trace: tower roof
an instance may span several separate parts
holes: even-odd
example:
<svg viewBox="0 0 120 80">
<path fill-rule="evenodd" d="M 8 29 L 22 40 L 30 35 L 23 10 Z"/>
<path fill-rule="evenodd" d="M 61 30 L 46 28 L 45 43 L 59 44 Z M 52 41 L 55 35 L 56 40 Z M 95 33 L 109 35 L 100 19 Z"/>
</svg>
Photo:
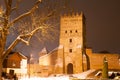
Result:
<svg viewBox="0 0 120 80">
<path fill-rule="evenodd" d="M 46 55 L 47 54 L 47 50 L 46 47 L 44 47 L 39 54 L 41 56 Z"/>
<path fill-rule="evenodd" d="M 41 53 L 47 53 L 47 50 L 45 46 L 41 51 Z"/>
</svg>

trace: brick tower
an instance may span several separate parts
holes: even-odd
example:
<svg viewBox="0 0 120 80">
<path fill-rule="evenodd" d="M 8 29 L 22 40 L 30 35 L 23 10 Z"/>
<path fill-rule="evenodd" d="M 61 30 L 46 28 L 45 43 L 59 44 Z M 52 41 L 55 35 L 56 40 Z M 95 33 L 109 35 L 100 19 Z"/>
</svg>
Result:
<svg viewBox="0 0 120 80">
<path fill-rule="evenodd" d="M 59 44 L 63 46 L 63 51 L 58 51 L 58 57 L 61 58 L 62 58 L 63 63 L 63 67 L 61 69 L 62 72 L 66 74 L 73 74 L 83 72 L 83 61 L 82 57 L 85 50 L 85 18 L 82 12 L 80 14 L 76 13 L 76 14 L 69 15 L 65 15 L 61 16 L 60 29 L 60 37 Z"/>
</svg>

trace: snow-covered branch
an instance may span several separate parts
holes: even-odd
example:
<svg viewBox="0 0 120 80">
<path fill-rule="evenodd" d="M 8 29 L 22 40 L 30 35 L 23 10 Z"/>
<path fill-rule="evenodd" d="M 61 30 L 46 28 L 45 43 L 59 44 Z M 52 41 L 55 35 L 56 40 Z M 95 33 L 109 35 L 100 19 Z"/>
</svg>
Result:
<svg viewBox="0 0 120 80">
<path fill-rule="evenodd" d="M 21 36 L 18 36 L 17 38 L 17 39 L 23 42 L 27 45 L 29 45 L 29 41 L 25 40 L 19 37 Z"/>
<path fill-rule="evenodd" d="M 4 60 L 5 58 L 10 52 L 19 42 L 20 41 L 17 37 L 17 39 L 15 39 L 9 47 L 3 52 L 2 57 L 3 59 L 1 60 Z M 2 62 L 3 62 L 3 61 L 2 61 Z"/>
<path fill-rule="evenodd" d="M 24 13 L 13 20 L 13 21 L 9 23 L 7 29 L 9 29 L 11 25 L 12 25 L 16 22 L 20 20 L 20 19 L 25 17 L 26 16 L 30 15 L 32 13 L 37 9 L 39 4 L 40 4 L 41 0 L 38 0 L 35 4 L 32 9 L 25 13 Z"/>
<path fill-rule="evenodd" d="M 17 37 L 7 49 L 8 50 L 4 51 L 3 56 L 4 59 L 16 45 L 21 41 L 25 43 L 27 45 L 29 45 L 29 40 L 34 34 L 36 32 L 41 29 L 43 28 L 41 27 L 39 27 L 35 29 L 29 33 L 28 34 L 20 35 Z M 25 38 L 28 38 L 26 41 Z"/>
</svg>

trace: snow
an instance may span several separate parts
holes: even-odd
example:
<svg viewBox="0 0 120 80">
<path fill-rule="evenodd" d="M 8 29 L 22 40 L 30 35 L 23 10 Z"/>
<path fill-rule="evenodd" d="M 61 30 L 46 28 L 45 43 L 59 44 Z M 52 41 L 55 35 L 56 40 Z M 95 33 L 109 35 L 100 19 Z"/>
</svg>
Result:
<svg viewBox="0 0 120 80">
<path fill-rule="evenodd" d="M 82 73 L 77 74 L 73 74 L 73 76 L 79 79 L 86 79 L 89 74 L 95 71 L 96 70 L 89 70 L 87 71 L 86 71 Z"/>
<path fill-rule="evenodd" d="M 63 45 L 59 45 L 58 49 L 63 49 Z"/>
<path fill-rule="evenodd" d="M 46 77 L 47 78 L 43 77 L 35 77 L 27 78 L 29 77 L 25 78 L 21 78 L 20 80 L 71 80 L 69 79 L 73 77 L 74 78 L 82 79 L 86 79 L 89 74 L 95 71 L 96 70 L 89 70 L 82 73 L 76 74 L 73 74 L 70 78 L 69 75 L 63 75 L 63 74 L 60 76 L 52 77 L 54 76 Z"/>
<path fill-rule="evenodd" d="M 63 76 L 61 77 L 51 77 L 43 78 L 37 77 L 25 78 L 19 79 L 22 80 L 69 80 L 69 77 Z"/>
<path fill-rule="evenodd" d="M 78 46 L 77 44 L 77 48 L 81 48 L 83 47 L 79 44 Z"/>
</svg>

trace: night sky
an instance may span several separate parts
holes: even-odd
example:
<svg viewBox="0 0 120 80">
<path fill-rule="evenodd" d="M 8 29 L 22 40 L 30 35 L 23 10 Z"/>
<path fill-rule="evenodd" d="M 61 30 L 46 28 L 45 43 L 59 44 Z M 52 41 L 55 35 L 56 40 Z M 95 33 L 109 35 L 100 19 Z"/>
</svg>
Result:
<svg viewBox="0 0 120 80">
<path fill-rule="evenodd" d="M 112 53 L 120 53 L 120 20 L 120 0 L 69 0 L 69 8 L 75 12 L 83 12 L 86 18 L 86 32 L 87 46 L 92 48 L 94 52 L 99 52 L 105 50 Z M 49 41 L 44 44 L 41 43 L 39 44 L 35 44 L 35 45 L 31 47 L 25 46 L 23 50 L 23 48 L 19 50 L 22 50 L 23 55 L 24 54 L 28 53 L 26 54 L 34 53 L 39 54 L 37 53 L 41 51 L 40 50 L 44 47 L 44 45 L 47 47 L 48 51 L 50 51 L 57 47 L 58 45 L 58 39 L 54 42 L 49 42 Z M 29 9 L 33 4 L 35 0 L 24 0 L 25 3 L 21 6 L 24 6 L 24 11 Z M 0 5 L 1 5 L 3 0 L 0 0 Z M 59 0 L 55 0 L 53 1 L 57 1 Z"/>
</svg>

